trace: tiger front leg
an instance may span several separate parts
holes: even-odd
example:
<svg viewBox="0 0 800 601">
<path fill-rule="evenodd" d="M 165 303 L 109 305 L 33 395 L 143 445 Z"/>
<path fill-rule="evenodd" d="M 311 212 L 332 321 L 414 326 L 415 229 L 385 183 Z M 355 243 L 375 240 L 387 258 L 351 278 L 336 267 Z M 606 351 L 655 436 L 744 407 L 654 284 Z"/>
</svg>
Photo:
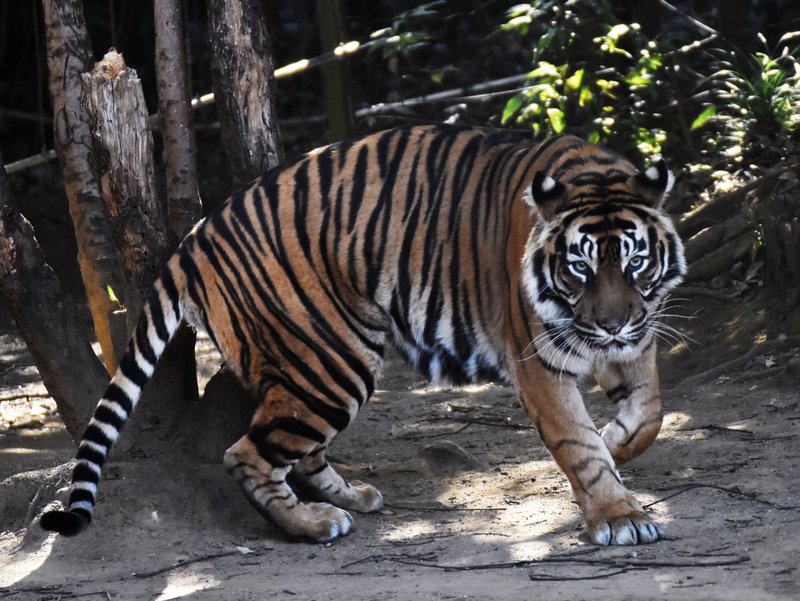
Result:
<svg viewBox="0 0 800 601">
<path fill-rule="evenodd" d="M 650 517 L 622 483 L 613 458 L 586 411 L 580 394 L 572 378 L 558 379 L 546 376 L 551 386 L 536 385 L 534 380 L 519 391 L 523 404 L 548 449 L 569 480 L 575 497 L 585 517 L 588 535 L 592 542 L 599 545 L 629 545 L 649 543 L 660 539 L 664 531 Z"/>
<path fill-rule="evenodd" d="M 601 429 L 602 438 L 619 466 L 643 453 L 655 440 L 660 430 L 662 422 L 662 412 L 656 361 L 656 346 L 654 342 L 637 360 L 629 363 L 617 363 L 598 366 L 595 377 L 610 399 L 618 408 L 616 417 Z"/>
</svg>

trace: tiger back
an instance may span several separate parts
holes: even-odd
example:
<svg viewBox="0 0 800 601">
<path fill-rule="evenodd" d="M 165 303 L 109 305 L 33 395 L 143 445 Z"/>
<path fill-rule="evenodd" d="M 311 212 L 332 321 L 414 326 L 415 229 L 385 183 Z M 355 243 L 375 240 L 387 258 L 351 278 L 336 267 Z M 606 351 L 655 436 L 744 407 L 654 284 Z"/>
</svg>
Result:
<svg viewBox="0 0 800 601">
<path fill-rule="evenodd" d="M 399 128 L 317 150 L 269 172 L 227 202 L 189 233 L 154 285 L 127 350 L 79 445 L 67 511 L 46 512 L 40 525 L 67 535 L 79 533 L 92 520 L 101 468 L 122 426 L 131 414 L 165 346 L 183 320 L 206 331 L 230 367 L 260 402 L 248 431 L 225 454 L 224 463 L 255 509 L 290 535 L 323 542 L 348 533 L 354 523 L 350 511 L 373 512 L 382 506 L 382 494 L 370 484 L 344 480 L 325 459 L 330 444 L 371 396 L 380 373 L 388 337 L 408 361 L 436 383 L 460 383 L 489 379 L 510 382 L 548 449 L 568 477 L 595 544 L 632 544 L 657 540 L 662 533 L 620 481 L 616 465 L 638 455 L 652 443 L 662 423 L 655 352 L 661 302 L 686 270 L 681 243 L 661 206 L 672 179 L 662 162 L 641 174 L 625 159 L 568 135 L 533 146 L 505 133 L 474 128 L 426 126 Z M 598 432 L 585 410 L 578 384 L 593 374 L 619 409 L 615 419 Z M 316 501 L 302 502 L 292 487 L 297 484 Z"/>
</svg>

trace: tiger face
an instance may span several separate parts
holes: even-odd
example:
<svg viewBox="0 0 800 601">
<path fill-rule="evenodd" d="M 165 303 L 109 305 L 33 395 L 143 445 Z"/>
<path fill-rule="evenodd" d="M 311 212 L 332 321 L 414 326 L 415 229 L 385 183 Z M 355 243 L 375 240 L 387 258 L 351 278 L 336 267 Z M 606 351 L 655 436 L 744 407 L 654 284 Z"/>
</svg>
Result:
<svg viewBox="0 0 800 601">
<path fill-rule="evenodd" d="M 537 351 L 568 362 L 573 372 L 588 372 L 597 360 L 626 361 L 638 356 L 650 343 L 659 326 L 659 309 L 669 290 L 679 283 L 686 269 L 682 245 L 671 222 L 661 207 L 672 183 L 672 176 L 662 161 L 643 173 L 614 171 L 607 179 L 573 177 L 563 182 L 537 173 L 526 198 L 538 213 L 538 221 L 529 239 L 524 260 L 523 278 L 527 293 L 547 333 L 537 340 Z"/>
</svg>

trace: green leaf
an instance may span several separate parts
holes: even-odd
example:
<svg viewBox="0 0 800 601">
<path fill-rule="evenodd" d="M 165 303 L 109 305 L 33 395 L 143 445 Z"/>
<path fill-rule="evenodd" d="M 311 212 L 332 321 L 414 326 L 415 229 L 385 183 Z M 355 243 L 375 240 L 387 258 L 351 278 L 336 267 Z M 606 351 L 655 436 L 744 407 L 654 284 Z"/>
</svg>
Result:
<svg viewBox="0 0 800 601">
<path fill-rule="evenodd" d="M 579 105 L 582 109 L 592 100 L 593 95 L 591 90 L 589 86 L 582 86 L 580 91 L 579 98 Z"/>
<path fill-rule="evenodd" d="M 579 89 L 581 85 L 583 78 L 585 70 L 582 68 L 575 71 L 570 77 L 565 80 L 565 91 L 573 91 Z"/>
<path fill-rule="evenodd" d="M 562 110 L 557 108 L 552 107 L 547 109 L 547 114 L 551 125 L 553 130 L 557 135 L 563 132 L 566 126 L 564 118 L 564 114 Z"/>
<path fill-rule="evenodd" d="M 112 302 L 118 303 L 120 302 L 116 296 L 114 291 L 110 284 L 105 284 L 104 289 L 107 295 Z"/>
<path fill-rule="evenodd" d="M 716 114 L 716 107 L 713 105 L 709 105 L 695 118 L 690 127 L 690 132 L 701 127 L 706 124 L 710 117 Z"/>
<path fill-rule="evenodd" d="M 520 108 L 525 98 L 524 93 L 518 93 L 507 101 L 502 114 L 501 123 L 504 124 L 508 122 Z"/>
</svg>

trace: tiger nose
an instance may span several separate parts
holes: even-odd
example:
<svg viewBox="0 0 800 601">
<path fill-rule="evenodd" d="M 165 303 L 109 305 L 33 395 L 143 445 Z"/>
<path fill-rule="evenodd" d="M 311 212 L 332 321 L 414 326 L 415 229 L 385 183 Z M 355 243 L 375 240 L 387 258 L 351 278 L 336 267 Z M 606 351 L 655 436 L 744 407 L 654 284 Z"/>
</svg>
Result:
<svg viewBox="0 0 800 601">
<path fill-rule="evenodd" d="M 612 315 L 610 316 L 598 317 L 596 320 L 596 324 L 601 328 L 610 334 L 615 335 L 621 331 L 627 321 L 627 316 L 616 316 Z"/>
</svg>

